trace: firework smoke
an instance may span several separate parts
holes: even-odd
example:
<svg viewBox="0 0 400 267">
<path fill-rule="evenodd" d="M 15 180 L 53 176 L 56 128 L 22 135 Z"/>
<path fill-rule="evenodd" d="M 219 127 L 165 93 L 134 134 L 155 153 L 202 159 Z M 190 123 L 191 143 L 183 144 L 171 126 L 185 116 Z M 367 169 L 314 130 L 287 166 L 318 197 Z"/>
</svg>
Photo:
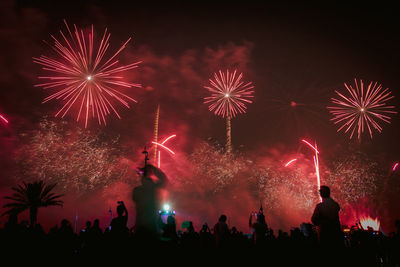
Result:
<svg viewBox="0 0 400 267">
<path fill-rule="evenodd" d="M 74 192 L 78 194 L 86 194 L 96 190 L 105 188 L 114 182 L 120 180 L 128 170 L 128 166 L 120 157 L 118 147 L 118 138 L 111 141 L 102 141 L 101 133 L 95 134 L 84 131 L 78 127 L 75 129 L 71 129 L 67 122 L 56 123 L 45 119 L 41 121 L 39 129 L 35 130 L 21 137 L 26 140 L 25 144 L 21 146 L 17 155 L 17 162 L 20 171 L 18 180 L 43 180 L 49 183 L 57 183 L 59 188 L 65 192 Z"/>
</svg>

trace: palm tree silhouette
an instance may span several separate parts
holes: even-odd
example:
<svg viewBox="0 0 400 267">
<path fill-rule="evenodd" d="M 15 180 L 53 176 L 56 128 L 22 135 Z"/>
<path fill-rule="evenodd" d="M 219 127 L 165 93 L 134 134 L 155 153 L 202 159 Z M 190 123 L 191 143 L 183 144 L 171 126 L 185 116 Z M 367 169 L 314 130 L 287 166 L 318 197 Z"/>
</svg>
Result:
<svg viewBox="0 0 400 267">
<path fill-rule="evenodd" d="M 57 184 L 53 184 L 47 185 L 42 181 L 37 181 L 32 183 L 28 183 L 22 182 L 22 185 L 17 185 L 17 187 L 12 187 L 13 192 L 12 196 L 6 196 L 5 199 L 13 200 L 15 202 L 8 203 L 2 206 L 9 209 L 1 215 L 12 214 L 18 214 L 25 210 L 29 209 L 30 215 L 30 227 L 34 227 L 36 225 L 38 210 L 38 208 L 42 207 L 53 206 L 62 206 L 64 202 L 59 199 L 62 195 L 57 195 L 51 192 L 56 185 Z"/>
</svg>

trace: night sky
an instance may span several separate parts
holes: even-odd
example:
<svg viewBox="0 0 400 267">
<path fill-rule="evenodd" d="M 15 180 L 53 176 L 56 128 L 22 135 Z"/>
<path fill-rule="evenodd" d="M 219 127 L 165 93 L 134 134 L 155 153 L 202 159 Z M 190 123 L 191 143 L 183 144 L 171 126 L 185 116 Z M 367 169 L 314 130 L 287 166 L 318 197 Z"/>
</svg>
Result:
<svg viewBox="0 0 400 267">
<path fill-rule="evenodd" d="M 400 25 L 396 8 L 389 4 L 360 2 L 352 4 L 339 4 L 335 1 L 293 4 L 288 1 L 185 1 L 51 1 L 5 0 L 0 3 L 0 114 L 4 114 L 10 121 L 9 125 L 0 124 L 0 135 L 3 146 L 0 156 L 2 171 L 2 193 L 13 184 L 11 154 L 19 145 L 17 136 L 36 128 L 39 121 L 46 115 L 53 116 L 61 102 L 40 103 L 49 94 L 41 88 L 34 87 L 38 82 L 37 76 L 44 74 L 40 66 L 32 62 L 32 57 L 51 54 L 51 50 L 42 40 L 51 41 L 51 34 L 59 36 L 58 31 L 64 28 L 63 20 L 85 29 L 93 25 L 98 38 L 106 27 L 111 33 L 111 51 L 115 51 L 131 36 L 132 40 L 120 56 L 121 63 L 142 62 L 139 68 L 128 72 L 125 78 L 143 85 L 142 89 L 134 88 L 127 93 L 139 102 L 128 109 L 118 106 L 122 119 L 109 115 L 107 126 L 99 126 L 92 120 L 87 131 L 103 130 L 107 139 L 120 136 L 122 144 L 132 155 L 132 161 L 142 156 L 133 154 L 149 143 L 152 137 L 154 115 L 157 105 L 161 105 L 160 122 L 160 135 L 179 134 L 174 147 L 183 153 L 190 153 L 198 141 L 212 139 L 224 145 L 225 135 L 225 124 L 222 118 L 214 116 L 202 102 L 209 93 L 203 87 L 216 70 L 230 68 L 243 72 L 245 81 L 252 81 L 255 87 L 254 103 L 248 105 L 248 112 L 232 119 L 232 141 L 234 149 L 249 155 L 259 155 L 273 148 L 287 152 L 299 150 L 299 140 L 304 137 L 317 141 L 326 161 L 337 156 L 348 147 L 355 147 L 374 157 L 388 168 L 400 158 L 398 138 L 400 131 L 399 114 L 392 116 L 392 124 L 383 123 L 383 133 L 374 132 L 373 141 L 365 133 L 361 144 L 342 132 L 337 133 L 327 109 L 335 90 L 344 91 L 343 83 L 353 83 L 355 77 L 368 83 L 373 80 L 390 89 L 396 97 L 391 103 L 399 110 L 400 76 L 398 64 L 400 39 L 398 31 Z M 55 117 L 55 121 L 65 120 L 83 127 L 83 121 L 76 123 L 71 115 L 63 119 Z M 298 103 L 296 107 L 289 106 L 292 101 Z"/>
</svg>

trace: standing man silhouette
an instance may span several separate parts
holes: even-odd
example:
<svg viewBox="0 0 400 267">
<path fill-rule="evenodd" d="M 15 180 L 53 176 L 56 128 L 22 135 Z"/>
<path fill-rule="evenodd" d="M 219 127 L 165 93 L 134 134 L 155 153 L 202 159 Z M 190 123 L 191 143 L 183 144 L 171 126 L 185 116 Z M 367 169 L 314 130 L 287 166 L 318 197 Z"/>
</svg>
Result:
<svg viewBox="0 0 400 267">
<path fill-rule="evenodd" d="M 339 248 L 343 243 L 343 235 L 341 230 L 341 226 L 339 218 L 339 214 L 340 208 L 339 204 L 330 197 L 330 188 L 327 186 L 321 186 L 319 191 L 322 198 L 322 202 L 316 205 L 311 219 L 312 223 L 318 227 L 319 240 L 321 247 L 328 248 Z"/>
</svg>

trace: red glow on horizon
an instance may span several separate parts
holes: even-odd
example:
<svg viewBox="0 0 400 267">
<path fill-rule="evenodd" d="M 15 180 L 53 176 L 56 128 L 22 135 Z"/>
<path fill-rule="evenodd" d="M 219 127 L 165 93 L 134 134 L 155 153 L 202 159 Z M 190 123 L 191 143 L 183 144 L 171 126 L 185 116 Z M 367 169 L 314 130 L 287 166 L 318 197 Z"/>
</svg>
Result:
<svg viewBox="0 0 400 267">
<path fill-rule="evenodd" d="M 394 164 L 392 168 L 392 171 L 396 171 L 397 168 L 399 164 L 399 162 L 398 162 Z"/>
<path fill-rule="evenodd" d="M 297 158 L 293 158 L 295 159 L 292 159 L 285 164 L 284 167 L 288 167 L 290 164 L 297 160 Z"/>
<path fill-rule="evenodd" d="M 300 140 L 305 143 L 312 148 L 315 152 L 319 154 L 319 152 L 316 147 L 314 147 L 311 143 L 304 139 Z"/>
<path fill-rule="evenodd" d="M 4 121 L 4 122 L 8 124 L 9 122 L 1 113 L 0 115 L 0 119 Z"/>
</svg>

